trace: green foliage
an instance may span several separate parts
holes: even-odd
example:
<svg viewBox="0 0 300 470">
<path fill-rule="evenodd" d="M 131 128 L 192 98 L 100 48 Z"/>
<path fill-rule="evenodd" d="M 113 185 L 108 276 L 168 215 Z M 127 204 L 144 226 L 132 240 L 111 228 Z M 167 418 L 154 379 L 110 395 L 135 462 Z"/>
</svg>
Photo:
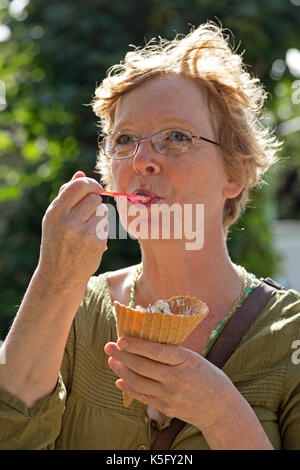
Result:
<svg viewBox="0 0 300 470">
<path fill-rule="evenodd" d="M 243 265 L 250 271 L 261 277 L 269 277 L 279 272 L 280 257 L 273 248 L 272 244 L 273 240 L 272 228 L 272 224 L 277 214 L 275 199 L 274 197 L 275 187 L 271 185 L 271 180 L 274 178 L 275 170 L 270 170 L 268 175 L 265 179 L 266 185 L 263 189 L 253 191 L 246 211 L 234 226 L 231 228 L 228 239 L 228 244 L 232 258 L 238 265 L 242 259 Z"/>
<path fill-rule="evenodd" d="M 255 0 L 244 2 L 233 0 L 150 0 L 146 1 L 134 0 L 59 0 L 31 2 L 18 12 L 5 0 L 0 0 L 0 24 L 8 27 L 11 32 L 10 38 L 0 43 L 0 94 L 5 83 L 5 95 L 0 95 L 0 295 L 0 338 L 4 336 L 21 300 L 38 260 L 42 216 L 61 185 L 72 177 L 74 172 L 81 168 L 89 176 L 95 177 L 93 171 L 97 149 L 97 131 L 96 120 L 89 106 L 96 85 L 104 78 L 107 68 L 121 59 L 130 44 L 141 45 L 156 35 L 173 38 L 176 33 L 187 33 L 192 25 L 197 25 L 209 19 L 219 21 L 233 32 L 232 43 L 242 52 L 253 73 L 261 78 L 269 92 L 269 125 L 275 126 L 283 120 L 299 116 L 299 103 L 291 101 L 297 90 L 296 78 L 287 67 L 281 74 L 273 66 L 275 60 L 284 63 L 286 51 L 290 48 L 299 48 L 300 9 L 287 0 Z M 272 233 L 270 225 L 274 217 L 299 218 L 300 193 L 295 174 L 299 181 L 300 166 L 299 161 L 300 143 L 295 132 L 282 136 L 286 143 L 284 158 L 277 171 L 278 189 L 272 181 L 262 191 L 253 193 L 251 206 L 230 233 L 229 248 L 233 259 L 259 275 L 273 275 L 278 268 L 277 257 L 272 245 Z M 124 266 L 139 260 L 138 244 L 130 238 L 126 241 L 110 240 L 100 270 L 104 271 Z"/>
</svg>

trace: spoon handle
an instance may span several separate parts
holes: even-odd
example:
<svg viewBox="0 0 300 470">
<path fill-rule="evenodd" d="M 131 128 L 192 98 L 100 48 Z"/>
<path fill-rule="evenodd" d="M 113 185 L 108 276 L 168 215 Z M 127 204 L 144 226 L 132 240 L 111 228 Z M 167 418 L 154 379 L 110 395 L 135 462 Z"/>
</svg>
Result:
<svg viewBox="0 0 300 470">
<path fill-rule="evenodd" d="M 111 196 L 130 196 L 130 194 L 122 193 L 114 192 L 104 191 L 100 194 Z"/>
<path fill-rule="evenodd" d="M 151 197 L 140 195 L 131 194 L 114 192 L 104 191 L 100 194 L 111 196 L 124 196 L 126 197 L 133 202 L 147 202 L 152 199 L 151 198 Z"/>
</svg>

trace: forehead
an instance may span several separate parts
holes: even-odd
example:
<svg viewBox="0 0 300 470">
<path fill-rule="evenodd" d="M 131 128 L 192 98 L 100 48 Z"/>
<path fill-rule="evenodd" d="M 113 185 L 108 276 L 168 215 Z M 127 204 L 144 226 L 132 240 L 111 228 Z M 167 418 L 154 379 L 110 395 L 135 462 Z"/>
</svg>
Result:
<svg viewBox="0 0 300 470">
<path fill-rule="evenodd" d="M 116 131 L 119 127 L 136 126 L 141 128 L 146 127 L 160 128 L 165 125 L 178 125 L 196 129 L 207 130 L 211 127 L 210 120 L 210 114 L 206 92 L 197 81 L 186 77 L 171 75 L 167 75 L 162 77 L 150 79 L 121 96 L 117 102 L 114 125 Z"/>
</svg>

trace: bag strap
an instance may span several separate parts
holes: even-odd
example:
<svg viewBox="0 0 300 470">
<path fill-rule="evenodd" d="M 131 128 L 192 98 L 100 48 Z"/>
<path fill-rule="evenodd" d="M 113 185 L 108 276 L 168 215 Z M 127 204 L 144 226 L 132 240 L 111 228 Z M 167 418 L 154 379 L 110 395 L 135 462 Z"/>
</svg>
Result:
<svg viewBox="0 0 300 470">
<path fill-rule="evenodd" d="M 246 333 L 261 311 L 267 303 L 273 294 L 280 286 L 269 278 L 268 278 L 267 282 L 261 282 L 254 290 L 252 294 L 248 296 L 243 304 L 238 311 L 238 315 L 234 315 L 225 327 L 221 335 L 217 339 L 205 358 L 211 362 L 219 368 L 223 367 Z"/>
<path fill-rule="evenodd" d="M 284 289 L 284 287 L 274 281 L 270 278 L 261 278 L 261 282 L 246 299 L 238 311 L 238 315 L 234 315 L 224 327 L 222 334 L 219 336 L 205 358 L 219 368 L 222 368 L 225 364 L 263 308 L 277 289 Z M 152 450 L 168 450 L 176 436 L 187 423 L 177 418 L 173 418 L 169 426 L 159 432 L 156 437 L 154 442 L 151 447 Z"/>
</svg>

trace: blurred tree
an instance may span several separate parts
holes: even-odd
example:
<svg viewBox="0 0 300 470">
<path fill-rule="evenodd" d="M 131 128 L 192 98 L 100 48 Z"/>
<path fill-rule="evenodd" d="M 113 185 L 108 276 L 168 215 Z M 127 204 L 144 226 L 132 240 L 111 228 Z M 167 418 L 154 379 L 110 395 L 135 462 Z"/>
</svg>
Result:
<svg viewBox="0 0 300 470">
<path fill-rule="evenodd" d="M 300 67 L 287 65 L 286 51 L 300 49 L 300 7 L 286 0 L 240 2 L 236 0 L 188 0 L 150 0 L 142 2 L 138 0 L 59 0 L 32 2 L 28 0 L 0 0 L 0 236 L 0 338 L 4 336 L 21 300 L 38 260 L 42 217 L 51 199 L 56 195 L 59 188 L 76 170 L 81 169 L 89 176 L 95 177 L 93 171 L 97 149 L 97 131 L 96 120 L 88 104 L 92 98 L 96 84 L 104 78 L 107 68 L 121 59 L 130 44 L 142 45 L 155 35 L 171 38 L 177 33 L 187 33 L 192 25 L 196 26 L 209 19 L 219 21 L 232 31 L 232 44 L 242 52 L 253 73 L 261 78 L 270 94 L 268 120 L 265 124 L 276 127 L 299 116 L 299 109 L 297 75 Z M 281 134 L 286 142 L 283 163 L 269 175 L 270 184 L 259 192 L 253 192 L 251 207 L 230 233 L 229 248 L 234 260 L 243 264 L 258 275 L 273 275 L 278 268 L 278 259 L 273 249 L 270 225 L 275 216 L 299 218 L 299 187 L 296 183 L 300 171 L 299 160 L 300 144 L 294 129 L 297 123 L 291 123 L 289 128 L 281 127 Z M 99 272 L 115 269 L 139 261 L 139 252 L 136 241 L 129 238 L 125 241 L 109 240 L 109 249 L 105 254 Z"/>
</svg>

